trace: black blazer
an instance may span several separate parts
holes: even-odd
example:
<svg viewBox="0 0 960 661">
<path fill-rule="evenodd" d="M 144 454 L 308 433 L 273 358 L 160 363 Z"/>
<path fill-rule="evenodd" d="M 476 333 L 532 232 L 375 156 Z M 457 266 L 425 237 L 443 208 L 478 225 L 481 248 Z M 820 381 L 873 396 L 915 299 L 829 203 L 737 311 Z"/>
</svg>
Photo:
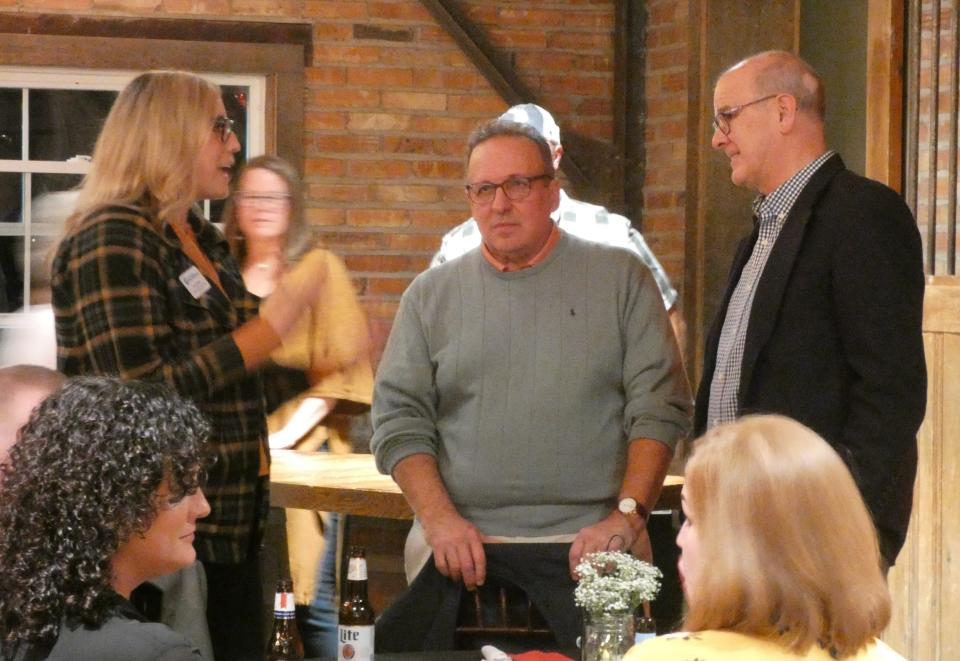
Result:
<svg viewBox="0 0 960 661">
<path fill-rule="evenodd" d="M 926 374 L 921 328 L 924 279 L 920 238 L 914 219 L 901 197 L 890 188 L 847 171 L 839 155 L 832 156 L 818 169 L 801 193 L 784 224 L 759 281 L 749 316 L 738 396 L 738 415 L 763 412 L 785 414 L 811 427 L 831 443 L 850 468 L 876 524 L 884 557 L 892 564 L 904 542 L 910 515 L 917 460 L 916 432 L 923 418 L 926 400 Z M 697 396 L 694 431 L 699 435 L 705 430 L 711 381 L 714 373 L 718 341 L 729 301 L 759 233 L 756 228 L 738 247 L 722 304 L 706 340 L 703 374 Z"/>
</svg>

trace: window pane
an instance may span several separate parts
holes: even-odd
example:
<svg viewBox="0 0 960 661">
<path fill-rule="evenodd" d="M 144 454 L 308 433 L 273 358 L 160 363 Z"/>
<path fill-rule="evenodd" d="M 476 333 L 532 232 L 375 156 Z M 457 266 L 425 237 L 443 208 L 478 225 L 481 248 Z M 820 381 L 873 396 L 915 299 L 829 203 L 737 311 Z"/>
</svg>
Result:
<svg viewBox="0 0 960 661">
<path fill-rule="evenodd" d="M 32 188 L 31 219 L 35 232 L 59 230 L 66 219 L 73 211 L 78 193 L 76 189 L 82 181 L 82 175 L 62 174 L 33 174 L 32 179 Z M 41 226 L 51 225 L 51 229 L 43 229 Z"/>
<path fill-rule="evenodd" d="M 21 158 L 22 140 L 22 94 L 20 89 L 0 88 L 0 159 L 17 160 Z"/>
<path fill-rule="evenodd" d="M 23 281 L 24 249 L 23 238 L 18 236 L 0 236 L 0 278 L 3 282 L 4 290 L 0 297 L 0 312 L 13 312 L 23 307 Z"/>
<path fill-rule="evenodd" d="M 30 123 L 29 132 L 29 159 L 34 160 L 64 161 L 78 155 L 90 155 L 102 125 L 117 94 L 117 91 L 30 89 L 29 100 Z"/>
<path fill-rule="evenodd" d="M 19 173 L 12 173 L 0 172 L 0 222 L 7 223 L 20 223 L 21 219 L 20 215 L 22 195 L 22 185 L 23 175 Z"/>
</svg>

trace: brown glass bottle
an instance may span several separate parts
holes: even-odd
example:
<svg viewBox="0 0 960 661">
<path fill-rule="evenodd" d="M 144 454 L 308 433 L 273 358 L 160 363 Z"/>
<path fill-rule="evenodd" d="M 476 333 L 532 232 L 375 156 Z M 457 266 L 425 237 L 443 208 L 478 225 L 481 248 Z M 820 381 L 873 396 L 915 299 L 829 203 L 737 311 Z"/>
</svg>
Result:
<svg viewBox="0 0 960 661">
<path fill-rule="evenodd" d="M 266 652 L 266 661 L 296 661 L 304 659 L 304 647 L 296 624 L 295 613 L 295 605 L 291 578 L 283 578 L 278 581 L 275 597 L 274 608 L 274 622 L 271 636 Z"/>
<path fill-rule="evenodd" d="M 338 661 L 372 661 L 374 652 L 374 613 L 368 597 L 367 569 L 364 550 L 360 548 L 352 548 L 350 553 L 347 580 L 343 593 L 343 599 L 339 608 L 338 635 Z"/>
</svg>

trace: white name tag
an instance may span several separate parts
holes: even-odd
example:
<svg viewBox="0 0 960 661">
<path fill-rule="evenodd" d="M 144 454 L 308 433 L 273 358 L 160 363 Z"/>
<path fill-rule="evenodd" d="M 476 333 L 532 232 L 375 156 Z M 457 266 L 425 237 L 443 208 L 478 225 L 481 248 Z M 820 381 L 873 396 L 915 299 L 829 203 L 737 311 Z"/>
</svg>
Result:
<svg viewBox="0 0 960 661">
<path fill-rule="evenodd" d="M 196 266 L 191 266 L 178 277 L 180 281 L 195 299 L 200 299 L 206 292 L 210 290 L 211 285 Z"/>
</svg>

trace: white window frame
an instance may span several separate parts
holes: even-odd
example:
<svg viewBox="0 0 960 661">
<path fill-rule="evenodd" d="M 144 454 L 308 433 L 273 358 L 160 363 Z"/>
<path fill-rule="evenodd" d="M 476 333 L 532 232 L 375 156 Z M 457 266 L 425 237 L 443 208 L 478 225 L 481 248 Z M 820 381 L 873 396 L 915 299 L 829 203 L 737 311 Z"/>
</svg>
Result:
<svg viewBox="0 0 960 661">
<path fill-rule="evenodd" d="M 66 161 L 29 161 L 28 155 L 29 118 L 28 107 L 30 89 L 122 90 L 142 70 L 89 69 L 52 67 L 0 66 L 0 88 L 26 89 L 28 93 L 23 95 L 21 160 L 0 159 L 0 172 L 23 174 L 24 178 L 21 188 L 21 211 L 23 219 L 21 223 L 0 223 L 0 236 L 30 237 L 35 236 L 48 236 L 62 229 L 43 224 L 32 224 L 32 174 L 84 174 L 89 171 L 89 155 L 79 155 Z M 240 136 L 244 141 L 248 158 L 264 153 L 266 142 L 266 106 L 267 76 L 263 74 L 242 74 L 198 71 L 199 74 L 218 84 L 248 87 L 246 136 Z M 22 322 L 21 317 L 30 310 L 29 289 L 31 281 L 29 243 L 27 240 L 24 268 L 24 306 L 21 312 L 0 313 L 0 330 L 20 326 Z M 209 202 L 204 202 L 204 212 L 209 214 Z"/>
</svg>

